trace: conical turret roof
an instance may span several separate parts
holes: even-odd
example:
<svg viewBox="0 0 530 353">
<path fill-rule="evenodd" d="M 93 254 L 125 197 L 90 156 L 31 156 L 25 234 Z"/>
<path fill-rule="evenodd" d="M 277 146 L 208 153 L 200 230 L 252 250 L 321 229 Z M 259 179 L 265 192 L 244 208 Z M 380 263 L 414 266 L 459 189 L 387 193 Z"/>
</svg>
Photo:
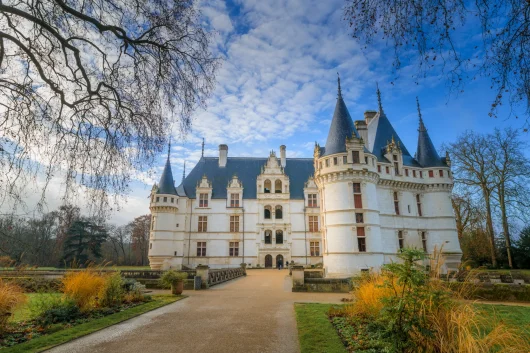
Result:
<svg viewBox="0 0 530 353">
<path fill-rule="evenodd" d="M 338 79 L 338 95 L 335 109 L 325 147 L 324 155 L 329 155 L 342 152 L 346 152 L 346 145 L 345 147 L 346 138 L 350 138 L 353 136 L 360 137 L 355 127 L 351 117 L 342 97 L 340 82 L 340 76 Z"/>
<path fill-rule="evenodd" d="M 418 113 L 419 114 L 418 143 L 416 157 L 417 160 L 422 167 L 426 167 L 445 166 L 445 165 L 440 158 L 428 133 L 423 121 L 418 100 L 417 99 Z"/>
<path fill-rule="evenodd" d="M 168 155 L 166 163 L 158 186 L 157 194 L 168 194 L 177 195 L 177 193 L 174 185 L 174 181 L 171 168 L 170 161 L 170 144 L 168 147 Z"/>
</svg>

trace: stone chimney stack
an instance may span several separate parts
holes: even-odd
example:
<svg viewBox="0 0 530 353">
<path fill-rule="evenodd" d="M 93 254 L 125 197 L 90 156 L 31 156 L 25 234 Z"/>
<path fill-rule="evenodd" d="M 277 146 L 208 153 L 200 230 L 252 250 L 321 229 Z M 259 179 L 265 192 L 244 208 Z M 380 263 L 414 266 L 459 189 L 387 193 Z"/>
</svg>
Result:
<svg viewBox="0 0 530 353">
<path fill-rule="evenodd" d="M 377 111 L 372 110 L 368 110 L 364 112 L 364 116 L 366 124 L 367 126 L 373 118 L 374 118 L 377 113 Z"/>
<path fill-rule="evenodd" d="M 285 145 L 281 145 L 280 148 L 281 165 L 284 169 L 286 165 L 286 147 Z"/>
<path fill-rule="evenodd" d="M 228 147 L 226 144 L 223 144 L 219 145 L 219 166 L 221 167 L 225 167 L 227 163 Z"/>
</svg>

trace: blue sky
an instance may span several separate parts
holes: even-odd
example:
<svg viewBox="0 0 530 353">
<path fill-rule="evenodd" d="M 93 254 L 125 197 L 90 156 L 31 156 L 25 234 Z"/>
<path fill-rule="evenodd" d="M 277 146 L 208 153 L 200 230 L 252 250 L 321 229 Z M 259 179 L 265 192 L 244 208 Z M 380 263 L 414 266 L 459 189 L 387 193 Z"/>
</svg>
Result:
<svg viewBox="0 0 530 353">
<path fill-rule="evenodd" d="M 478 132 L 491 132 L 496 127 L 523 127 L 523 121 L 508 117 L 508 112 L 501 110 L 498 119 L 490 118 L 488 113 L 494 94 L 487 79 L 480 79 L 467 84 L 461 94 L 451 94 L 441 73 L 435 71 L 415 84 L 414 65 L 406 63 L 398 75 L 392 72 L 392 51 L 385 47 L 385 43 L 376 43 L 364 52 L 349 34 L 348 22 L 343 21 L 344 0 L 254 0 L 236 1 L 205 0 L 200 3 L 204 24 L 216 31 L 212 50 L 224 60 L 217 77 L 217 85 L 206 110 L 200 109 L 194 115 L 192 131 L 183 137 L 176 129 L 172 132 L 171 162 L 177 186 L 181 181 L 184 161 L 189 172 L 200 158 L 202 137 L 206 141 L 205 156 L 218 156 L 218 144 L 224 143 L 229 145 L 228 156 L 253 156 L 266 157 L 271 149 L 278 150 L 280 145 L 286 144 L 288 157 L 312 157 L 314 141 L 324 146 L 337 96 L 337 72 L 340 73 L 343 95 L 353 120 L 362 120 L 364 110 L 377 108 L 376 81 L 381 89 L 384 109 L 397 132 L 411 153 L 416 150 L 418 118 L 415 99 L 419 96 L 424 120 L 435 146 L 452 141 L 468 128 Z M 111 222 L 123 224 L 140 215 L 149 213 L 148 196 L 153 183 L 160 177 L 166 157 L 165 153 L 159 157 L 159 164 L 149 173 L 142 171 L 131 185 L 132 191 L 119 212 L 112 214 Z M 469 23 L 459 35 L 460 50 L 466 51 L 480 38 L 473 23 Z"/>
</svg>

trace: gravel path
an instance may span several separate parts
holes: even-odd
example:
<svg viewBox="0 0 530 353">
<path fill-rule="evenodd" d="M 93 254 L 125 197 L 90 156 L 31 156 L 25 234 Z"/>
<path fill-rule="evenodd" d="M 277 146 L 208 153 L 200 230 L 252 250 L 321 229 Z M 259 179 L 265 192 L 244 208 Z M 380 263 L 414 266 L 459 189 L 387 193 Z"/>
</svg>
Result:
<svg viewBox="0 0 530 353">
<path fill-rule="evenodd" d="M 291 293 L 291 281 L 287 270 L 248 270 L 248 275 L 203 291 L 184 291 L 190 297 L 185 299 L 100 331 L 47 351 L 55 353 L 89 352 L 94 353 L 138 352 L 142 353 L 209 352 L 257 352 L 275 352 L 282 353 L 299 352 L 299 346 L 294 309 L 294 302 L 322 302 L 337 303 L 348 294 L 322 293 Z"/>
</svg>

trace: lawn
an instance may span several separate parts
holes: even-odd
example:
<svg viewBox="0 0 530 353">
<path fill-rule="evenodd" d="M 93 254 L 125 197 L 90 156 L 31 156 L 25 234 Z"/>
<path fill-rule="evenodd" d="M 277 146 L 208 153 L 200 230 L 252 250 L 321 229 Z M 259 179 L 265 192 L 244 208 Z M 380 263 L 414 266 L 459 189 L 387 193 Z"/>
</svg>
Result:
<svg viewBox="0 0 530 353">
<path fill-rule="evenodd" d="M 0 351 L 10 353 L 31 353 L 40 352 L 53 347 L 67 342 L 129 319 L 147 312 L 172 303 L 186 297 L 184 296 L 154 295 L 153 300 L 136 306 L 126 310 L 63 329 L 58 330 L 55 332 L 41 336 L 9 348 L 5 348 Z M 15 315 L 15 320 L 19 320 L 30 316 L 29 310 L 21 308 Z M 35 300 L 39 294 L 29 295 L 29 300 Z"/>
<path fill-rule="evenodd" d="M 346 352 L 346 349 L 342 343 L 335 329 L 329 320 L 327 315 L 329 308 L 333 305 L 327 304 L 304 304 L 296 303 L 295 308 L 301 353 L 334 352 Z M 508 324 L 521 328 L 521 333 L 530 339 L 530 307 L 517 306 L 497 305 L 477 304 L 476 306 L 486 315 L 489 317 L 497 316 Z"/>
<path fill-rule="evenodd" d="M 27 299 L 26 303 L 14 311 L 13 316 L 11 319 L 12 322 L 17 322 L 34 319 L 34 318 L 30 309 L 32 305 L 36 303 L 38 300 L 42 300 L 52 296 L 59 297 L 63 294 L 59 293 L 28 293 L 24 295 L 26 295 Z"/>
</svg>

